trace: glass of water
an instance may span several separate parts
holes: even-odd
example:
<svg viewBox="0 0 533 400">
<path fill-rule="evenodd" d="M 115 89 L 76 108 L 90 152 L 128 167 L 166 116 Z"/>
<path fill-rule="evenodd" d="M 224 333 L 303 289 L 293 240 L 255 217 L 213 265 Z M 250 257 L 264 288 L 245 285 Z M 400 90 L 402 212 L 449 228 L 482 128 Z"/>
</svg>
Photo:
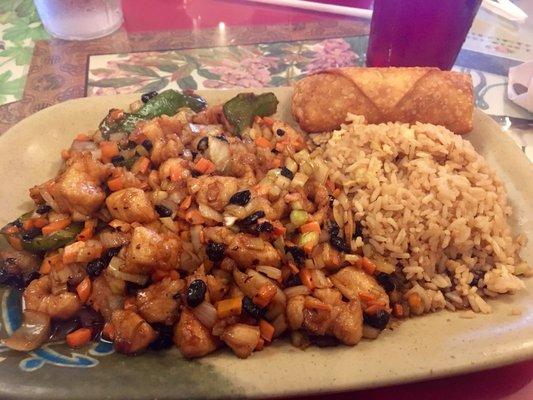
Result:
<svg viewBox="0 0 533 400">
<path fill-rule="evenodd" d="M 35 6 L 45 28 L 49 33 L 55 37 L 67 40 L 86 40 L 93 39 L 105 36 L 115 31 L 122 25 L 123 19 L 121 4 L 121 0 L 34 0 Z"/>
</svg>

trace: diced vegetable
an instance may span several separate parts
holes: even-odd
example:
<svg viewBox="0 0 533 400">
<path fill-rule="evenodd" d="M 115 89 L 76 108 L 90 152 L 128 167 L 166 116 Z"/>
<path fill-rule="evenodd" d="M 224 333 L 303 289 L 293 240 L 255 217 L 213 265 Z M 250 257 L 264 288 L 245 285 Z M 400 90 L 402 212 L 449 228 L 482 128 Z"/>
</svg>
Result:
<svg viewBox="0 0 533 400">
<path fill-rule="evenodd" d="M 246 127 L 251 127 L 255 117 L 258 116 L 262 117 L 269 116 L 275 113 L 277 109 L 278 101 L 273 93 L 265 93 L 260 95 L 256 95 L 252 93 L 241 93 L 224 104 L 223 109 L 223 113 L 227 120 L 234 128 L 236 135 L 240 136 Z"/>
<path fill-rule="evenodd" d="M 320 232 L 320 225 L 319 223 L 315 221 L 311 221 L 311 222 L 305 224 L 300 227 L 300 231 L 303 233 L 312 232 Z"/>
<path fill-rule="evenodd" d="M 234 315 L 240 315 L 242 308 L 242 300 L 239 296 L 235 298 L 232 298 L 218 301 L 215 306 L 217 311 L 218 318 L 223 318 Z"/>
<path fill-rule="evenodd" d="M 82 303 L 86 303 L 91 293 L 91 288 L 92 286 L 90 278 L 87 276 L 76 286 L 76 291 Z"/>
<path fill-rule="evenodd" d="M 38 236 L 29 241 L 22 241 L 22 249 L 32 252 L 43 252 L 57 249 L 66 245 L 75 239 L 77 235 L 82 229 L 82 224 L 75 222 L 66 228 L 52 233 L 47 236 Z"/>
<path fill-rule="evenodd" d="M 88 343 L 91 339 L 92 334 L 92 330 L 89 328 L 81 328 L 77 330 L 66 335 L 66 339 L 67 345 L 74 348 L 83 346 Z"/>
<path fill-rule="evenodd" d="M 266 341 L 271 342 L 274 334 L 274 326 L 272 325 L 267 321 L 263 319 L 261 319 L 259 324 L 260 332 L 261 337 Z"/>
<path fill-rule="evenodd" d="M 291 223 L 298 227 L 305 224 L 307 222 L 308 218 L 308 213 L 304 210 L 292 210 L 290 214 L 290 219 Z"/>
<path fill-rule="evenodd" d="M 53 222 L 43 227 L 42 230 L 43 235 L 49 235 L 55 232 L 63 229 L 70 225 L 72 219 L 68 218 L 64 218 Z"/>
</svg>

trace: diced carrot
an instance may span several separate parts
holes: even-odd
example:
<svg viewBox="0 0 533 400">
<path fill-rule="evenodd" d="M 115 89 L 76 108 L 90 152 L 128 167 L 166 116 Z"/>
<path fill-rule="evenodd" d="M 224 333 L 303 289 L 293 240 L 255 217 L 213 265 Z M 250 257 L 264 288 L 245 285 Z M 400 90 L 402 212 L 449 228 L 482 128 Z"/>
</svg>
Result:
<svg viewBox="0 0 533 400">
<path fill-rule="evenodd" d="M 305 300 L 305 307 L 307 308 L 319 310 L 324 310 L 328 311 L 331 310 L 331 305 L 330 305 L 310 296 L 307 296 Z"/>
<path fill-rule="evenodd" d="M 359 292 L 358 295 L 361 301 L 365 302 L 366 303 L 372 303 L 376 301 L 376 297 L 366 292 Z"/>
<path fill-rule="evenodd" d="M 259 338 L 258 342 L 255 348 L 254 347 L 254 351 L 260 351 L 264 348 L 265 342 L 266 341 L 262 338 Z"/>
<path fill-rule="evenodd" d="M 70 157 L 70 151 L 65 149 L 61 150 L 61 158 L 64 160 L 68 160 Z"/>
<path fill-rule="evenodd" d="M 11 225 L 6 228 L 5 228 L 4 232 L 9 235 L 12 235 L 18 233 L 20 230 L 17 226 L 13 225 Z"/>
<path fill-rule="evenodd" d="M 232 298 L 218 301 L 215 305 L 217 312 L 218 318 L 224 318 L 230 316 L 237 315 L 241 315 L 242 305 L 242 300 L 239 296 L 235 298 Z"/>
<path fill-rule="evenodd" d="M 300 231 L 303 233 L 310 232 L 320 232 L 321 228 L 319 223 L 315 221 L 312 221 L 305 224 L 300 227 Z"/>
<path fill-rule="evenodd" d="M 178 272 L 175 270 L 171 270 L 168 275 L 169 276 L 171 280 L 179 280 L 180 277 Z"/>
<path fill-rule="evenodd" d="M 257 147 L 269 149 L 273 146 L 269 140 L 262 136 L 260 136 L 255 139 L 255 143 Z"/>
<path fill-rule="evenodd" d="M 173 182 L 177 182 L 181 180 L 182 178 L 183 168 L 179 164 L 177 165 L 173 165 L 170 169 L 170 180 Z"/>
<path fill-rule="evenodd" d="M 12 248 L 16 250 L 22 250 L 22 241 L 19 237 L 10 235 L 9 237 L 8 235 L 8 241 Z"/>
<path fill-rule="evenodd" d="M 43 235 L 49 235 L 55 232 L 63 229 L 67 227 L 71 224 L 71 218 L 67 217 L 50 223 L 42 228 L 42 231 Z"/>
<path fill-rule="evenodd" d="M 261 338 L 262 338 L 266 341 L 271 342 L 272 340 L 275 329 L 273 325 L 263 319 L 261 319 L 259 323 L 260 333 Z"/>
<path fill-rule="evenodd" d="M 384 305 L 374 303 L 370 305 L 365 309 L 365 313 L 368 314 L 372 315 L 376 314 L 379 310 L 383 310 L 384 309 Z"/>
<path fill-rule="evenodd" d="M 262 285 L 252 299 L 255 304 L 261 307 L 266 307 L 272 300 L 277 293 L 277 289 L 275 285 L 269 282 Z"/>
<path fill-rule="evenodd" d="M 420 295 L 417 293 L 411 293 L 408 297 L 408 303 L 411 308 L 415 308 L 420 307 L 422 301 Z"/>
<path fill-rule="evenodd" d="M 393 313 L 397 318 L 401 318 L 404 316 L 404 312 L 402 304 L 398 303 L 395 303 L 393 307 Z"/>
<path fill-rule="evenodd" d="M 185 218 L 190 224 L 195 225 L 205 224 L 205 219 L 197 209 L 192 209 L 186 212 Z"/>
<path fill-rule="evenodd" d="M 25 230 L 29 230 L 34 227 L 34 222 L 32 218 L 25 220 L 23 223 L 23 229 Z"/>
<path fill-rule="evenodd" d="M 372 275 L 373 275 L 376 270 L 376 265 L 367 258 L 365 257 L 363 257 L 360 259 L 360 263 L 361 267 L 367 274 Z"/>
<path fill-rule="evenodd" d="M 88 135 L 81 133 L 76 136 L 75 140 L 80 141 L 89 141 L 90 139 L 90 137 Z"/>
<path fill-rule="evenodd" d="M 95 227 L 96 229 L 97 221 L 94 219 L 90 219 L 85 221 L 84 225 L 84 229 L 78 234 L 77 239 L 80 240 L 87 240 L 93 237 L 94 231 Z"/>
<path fill-rule="evenodd" d="M 272 118 L 268 117 L 267 118 L 266 116 L 262 118 L 264 124 L 268 126 L 272 126 L 274 124 L 274 120 Z"/>
<path fill-rule="evenodd" d="M 333 192 L 333 196 L 336 198 L 341 194 L 341 190 L 340 188 L 336 188 Z"/>
<path fill-rule="evenodd" d="M 63 264 L 69 264 L 77 262 L 77 258 L 79 253 L 84 246 L 85 246 L 85 242 L 81 241 L 78 241 L 68 245 L 64 248 L 62 259 Z"/>
<path fill-rule="evenodd" d="M 116 142 L 110 141 L 104 141 L 100 142 L 100 148 L 102 156 L 102 160 L 105 162 L 110 162 L 112 158 L 113 157 L 119 155 L 119 150 L 118 145 Z"/>
<path fill-rule="evenodd" d="M 137 144 L 141 144 L 147 138 L 142 132 L 140 129 L 136 129 L 130 134 L 129 139 L 130 140 L 134 141 Z"/>
<path fill-rule="evenodd" d="M 114 178 L 107 181 L 108 188 L 112 191 L 117 191 L 123 189 L 123 181 L 121 176 Z"/>
<path fill-rule="evenodd" d="M 333 192 L 335 190 L 335 186 L 333 181 L 329 179 L 327 179 L 325 185 L 329 192 Z"/>
<path fill-rule="evenodd" d="M 143 174 L 148 170 L 150 163 L 150 161 L 147 157 L 143 156 L 144 157 L 139 158 L 132 167 L 131 170 L 132 173 L 136 174 L 138 173 Z"/>
<path fill-rule="evenodd" d="M 135 310 L 136 308 L 136 301 L 135 297 L 131 296 L 130 296 L 126 298 L 124 302 L 124 309 L 127 310 Z"/>
<path fill-rule="evenodd" d="M 315 287 L 311 274 L 308 268 L 304 268 L 299 271 L 299 275 L 301 280 L 303 284 L 311 290 L 313 290 Z"/>
<path fill-rule="evenodd" d="M 183 210 L 187 210 L 191 205 L 192 201 L 192 196 L 190 195 L 186 197 L 185 198 L 180 204 L 179 208 Z"/>
<path fill-rule="evenodd" d="M 113 324 L 109 322 L 106 322 L 102 330 L 102 333 L 105 338 L 112 340 L 114 340 L 115 334 L 115 330 Z"/>
<path fill-rule="evenodd" d="M 77 330 L 70 333 L 66 335 L 66 341 L 69 347 L 79 347 L 83 346 L 88 343 L 91 339 L 92 334 L 92 330 L 89 328 L 81 328 Z"/>
<path fill-rule="evenodd" d="M 33 220 L 33 223 L 34 227 L 39 228 L 41 228 L 47 225 L 48 224 L 48 220 L 46 218 L 42 217 L 38 217 Z"/>
<path fill-rule="evenodd" d="M 195 164 L 194 169 L 199 172 L 203 174 L 208 174 L 215 171 L 217 169 L 216 168 L 215 164 L 211 161 L 205 158 L 201 157 Z"/>
<path fill-rule="evenodd" d="M 76 291 L 82 303 L 86 303 L 90 296 L 92 288 L 92 284 L 90 279 L 88 275 L 76 286 Z"/>
<path fill-rule="evenodd" d="M 280 158 L 277 157 L 272 159 L 271 160 L 270 164 L 271 168 L 277 168 L 281 167 L 283 162 L 282 161 Z"/>
<path fill-rule="evenodd" d="M 280 221 L 273 221 L 272 224 L 273 228 L 273 232 L 275 236 L 281 236 L 285 234 L 286 230 L 286 228 L 282 225 Z"/>
<path fill-rule="evenodd" d="M 315 248 L 316 243 L 312 242 L 308 242 L 302 246 L 302 248 L 307 255 L 308 253 L 308 255 L 312 253 L 314 246 Z"/>
</svg>

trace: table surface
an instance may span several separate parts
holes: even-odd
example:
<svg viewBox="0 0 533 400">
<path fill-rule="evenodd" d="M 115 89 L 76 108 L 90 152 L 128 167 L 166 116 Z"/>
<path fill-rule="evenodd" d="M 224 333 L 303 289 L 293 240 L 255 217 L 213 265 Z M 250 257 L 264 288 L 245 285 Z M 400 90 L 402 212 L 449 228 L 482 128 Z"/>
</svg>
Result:
<svg viewBox="0 0 533 400">
<path fill-rule="evenodd" d="M 216 0 L 151 0 L 149 8 L 144 0 L 123 1 L 125 23 L 120 30 L 105 38 L 83 42 L 71 42 L 51 38 L 44 30 L 30 0 L 18 0 L 0 3 L 0 134 L 28 115 L 59 102 L 79 97 L 158 90 L 169 87 L 185 89 L 276 86 L 288 85 L 308 73 L 325 68 L 364 64 L 370 22 L 366 20 L 272 6 L 244 1 Z M 477 106 L 490 115 L 519 118 L 527 121 L 509 126 L 508 119 L 500 118 L 502 129 L 506 130 L 533 162 L 533 115 L 509 101 L 506 94 L 508 68 L 533 59 L 533 1 L 516 1 L 531 17 L 522 25 L 509 22 L 484 10 L 478 13 L 454 68 L 472 74 Z M 533 399 L 533 361 L 488 371 L 432 381 L 328 396 L 334 399 L 362 398 L 369 399 L 393 398 L 478 399 Z M 343 1 L 336 2 L 368 7 L 371 0 Z"/>
</svg>

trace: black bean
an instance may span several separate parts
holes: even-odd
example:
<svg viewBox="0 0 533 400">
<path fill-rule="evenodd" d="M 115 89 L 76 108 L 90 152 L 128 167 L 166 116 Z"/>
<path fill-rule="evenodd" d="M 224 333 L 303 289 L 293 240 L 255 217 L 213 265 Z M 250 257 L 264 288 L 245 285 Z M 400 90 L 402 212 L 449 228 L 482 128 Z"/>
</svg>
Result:
<svg viewBox="0 0 533 400">
<path fill-rule="evenodd" d="M 149 100 L 158 95 L 158 92 L 156 91 L 153 91 L 146 93 L 141 96 L 141 99 L 143 103 L 147 103 Z"/>
<path fill-rule="evenodd" d="M 231 196 L 230 201 L 229 199 L 230 204 L 233 204 L 243 206 L 247 204 L 250 201 L 251 197 L 251 191 L 249 190 L 244 190 L 239 192 L 238 192 Z"/>
<path fill-rule="evenodd" d="M 385 329 L 390 319 L 390 314 L 383 310 L 378 310 L 376 314 L 368 314 L 364 313 L 364 323 L 368 325 L 377 329 L 381 330 Z"/>
<path fill-rule="evenodd" d="M 163 205 L 157 204 L 159 205 L 155 205 L 154 207 L 156 211 L 159 215 L 161 217 L 170 217 L 172 214 L 172 210 L 167 207 Z"/>
<path fill-rule="evenodd" d="M 285 286 L 287 287 L 298 286 L 302 285 L 302 282 L 300 276 L 297 274 L 292 276 L 285 282 Z"/>
<path fill-rule="evenodd" d="M 471 282 L 470 285 L 473 286 L 477 286 L 479 282 L 480 278 L 480 276 L 474 276 L 474 277 Z"/>
<path fill-rule="evenodd" d="M 42 234 L 42 230 L 39 228 L 33 227 L 23 232 L 22 232 L 21 236 L 22 240 L 27 241 L 29 241 Z"/>
<path fill-rule="evenodd" d="M 197 171 L 193 169 L 192 171 L 191 169 L 191 176 L 195 178 L 200 176 L 201 174 L 202 176 L 201 172 Z"/>
<path fill-rule="evenodd" d="M 293 258 L 296 263 L 296 264 L 301 265 L 305 263 L 305 258 L 306 258 L 304 250 L 299 247 L 295 246 L 285 246 L 285 252 L 292 255 Z"/>
<path fill-rule="evenodd" d="M 363 235 L 363 228 L 361 222 L 354 221 L 354 231 L 353 238 L 362 237 Z"/>
<path fill-rule="evenodd" d="M 189 286 L 187 290 L 187 295 L 186 299 L 189 307 L 196 307 L 204 301 L 205 296 L 207 288 L 206 284 L 203 280 L 197 279 L 192 281 Z"/>
<path fill-rule="evenodd" d="M 294 173 L 287 168 L 285 167 L 284 166 L 281 170 L 281 175 L 291 180 L 293 179 L 294 175 Z"/>
<path fill-rule="evenodd" d="M 148 282 L 144 285 L 142 285 L 127 281 L 125 281 L 126 285 L 126 293 L 131 296 L 135 296 L 139 290 L 141 290 L 147 287 L 150 283 Z"/>
<path fill-rule="evenodd" d="M 124 156 L 120 155 L 116 155 L 111 158 L 111 161 L 114 166 L 121 166 L 124 162 L 125 160 Z"/>
<path fill-rule="evenodd" d="M 209 144 L 209 140 L 208 136 L 203 136 L 199 141 L 197 145 L 197 149 L 199 152 L 203 152 L 208 149 Z"/>
<path fill-rule="evenodd" d="M 340 343 L 338 339 L 332 336 L 322 335 L 309 335 L 309 339 L 311 343 L 319 347 L 331 347 L 338 346 Z"/>
<path fill-rule="evenodd" d="M 336 249 L 342 252 L 349 253 L 350 253 L 351 250 L 349 245 L 341 238 L 337 236 L 331 236 L 330 239 L 330 244 Z"/>
<path fill-rule="evenodd" d="M 334 237 L 339 236 L 340 230 L 340 228 L 338 224 L 334 221 L 330 221 L 327 223 L 328 229 L 328 231 L 330 235 L 330 237 Z"/>
<path fill-rule="evenodd" d="M 210 261 L 217 262 L 219 262 L 223 260 L 226 246 L 222 243 L 212 242 L 214 241 L 209 241 L 207 244 L 206 249 L 206 253 Z"/>
<path fill-rule="evenodd" d="M 152 328 L 156 331 L 158 335 L 156 339 L 151 343 L 150 342 L 149 349 L 157 351 L 167 349 L 173 346 L 173 331 L 172 326 L 156 323 L 152 324 Z"/>
<path fill-rule="evenodd" d="M 270 222 L 266 221 L 257 225 L 257 226 L 256 230 L 259 232 L 272 232 L 273 230 L 273 226 Z"/>
<path fill-rule="evenodd" d="M 18 219 L 17 219 L 12 222 L 11 221 L 11 225 L 15 226 L 19 228 L 22 228 L 23 227 L 23 223 L 19 217 Z"/>
<path fill-rule="evenodd" d="M 216 138 L 227 143 L 229 143 L 227 139 L 224 135 L 219 135 L 217 136 L 216 137 Z"/>
<path fill-rule="evenodd" d="M 108 263 L 107 263 L 101 258 L 97 259 L 89 262 L 86 266 L 86 271 L 89 276 L 94 278 L 95 277 L 99 276 L 106 267 L 107 267 Z"/>
<path fill-rule="evenodd" d="M 265 217 L 265 212 L 261 210 L 260 210 L 253 213 L 242 219 L 236 221 L 236 225 L 242 228 L 247 228 L 254 224 L 261 218 Z"/>
<path fill-rule="evenodd" d="M 283 129 L 279 128 L 276 130 L 276 134 L 281 137 L 284 136 L 285 132 Z"/>
<path fill-rule="evenodd" d="M 278 150 L 274 148 L 275 149 L 273 149 L 270 151 L 274 154 L 279 154 L 279 151 Z"/>
<path fill-rule="evenodd" d="M 24 285 L 26 286 L 32 281 L 39 278 L 40 277 L 40 273 L 36 271 L 31 271 L 24 279 Z"/>
<path fill-rule="evenodd" d="M 122 247 L 114 247 L 114 248 L 107 249 L 102 258 L 108 263 L 109 263 L 112 258 L 116 256 L 120 252 L 121 248 Z"/>
<path fill-rule="evenodd" d="M 137 145 L 137 143 L 135 141 L 129 140 L 128 141 L 122 148 L 125 149 L 134 149 Z"/>
<path fill-rule="evenodd" d="M 153 146 L 152 142 L 148 139 L 146 139 L 140 144 L 148 151 L 150 151 L 151 150 Z"/>
<path fill-rule="evenodd" d="M 247 296 L 245 296 L 242 300 L 242 311 L 254 318 L 259 319 L 263 317 L 266 313 L 267 309 L 266 308 L 262 308 L 257 305 Z"/>
<path fill-rule="evenodd" d="M 37 206 L 36 211 L 38 214 L 45 214 L 52 210 L 52 207 L 46 204 L 39 204 L 41 205 Z"/>
<path fill-rule="evenodd" d="M 396 285 L 395 286 L 394 279 L 390 275 L 383 273 L 379 273 L 376 278 L 378 282 L 384 289 L 387 293 L 391 292 L 395 289 Z"/>
</svg>

